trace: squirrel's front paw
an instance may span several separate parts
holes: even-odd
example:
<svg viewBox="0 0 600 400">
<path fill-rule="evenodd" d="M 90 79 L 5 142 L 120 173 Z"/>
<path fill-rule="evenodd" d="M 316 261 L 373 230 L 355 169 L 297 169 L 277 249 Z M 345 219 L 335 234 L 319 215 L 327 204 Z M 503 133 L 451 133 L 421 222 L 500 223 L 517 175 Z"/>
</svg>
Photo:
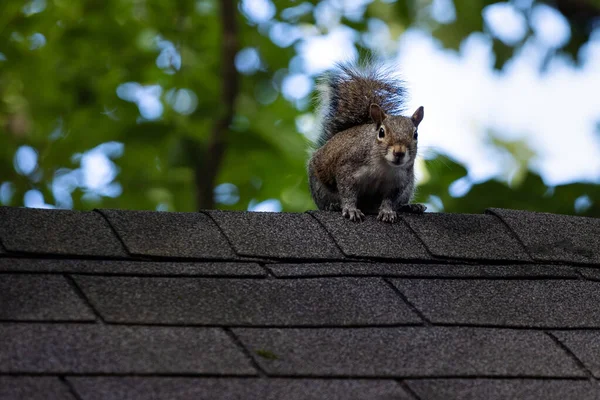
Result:
<svg viewBox="0 0 600 400">
<path fill-rule="evenodd" d="M 394 223 L 397 219 L 397 214 L 395 211 L 391 210 L 380 210 L 379 214 L 378 215 L 378 220 L 385 222 L 387 222 Z"/>
<path fill-rule="evenodd" d="M 365 217 L 363 213 L 359 210 L 356 208 L 344 207 L 342 211 L 342 215 L 346 218 L 350 219 L 352 221 L 363 221 Z"/>
<path fill-rule="evenodd" d="M 422 204 L 415 203 L 413 204 L 408 204 L 401 206 L 400 211 L 402 212 L 406 212 L 411 213 L 420 214 L 424 213 L 427 208 L 426 206 Z"/>
</svg>

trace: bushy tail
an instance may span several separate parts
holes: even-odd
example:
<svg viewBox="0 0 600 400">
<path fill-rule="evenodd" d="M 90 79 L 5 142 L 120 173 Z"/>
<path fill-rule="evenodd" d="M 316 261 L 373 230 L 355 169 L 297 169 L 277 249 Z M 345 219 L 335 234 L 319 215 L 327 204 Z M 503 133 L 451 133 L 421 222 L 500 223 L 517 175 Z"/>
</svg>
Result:
<svg viewBox="0 0 600 400">
<path fill-rule="evenodd" d="M 372 122 L 369 110 L 372 103 L 378 104 L 387 115 L 398 115 L 405 110 L 406 89 L 402 80 L 392 76 L 391 71 L 380 65 L 370 63 L 360 67 L 349 63 L 337 64 L 334 69 L 326 73 L 317 82 L 318 102 L 318 111 L 321 122 L 317 143 L 318 147 L 322 146 L 336 134 L 347 129 Z"/>
</svg>

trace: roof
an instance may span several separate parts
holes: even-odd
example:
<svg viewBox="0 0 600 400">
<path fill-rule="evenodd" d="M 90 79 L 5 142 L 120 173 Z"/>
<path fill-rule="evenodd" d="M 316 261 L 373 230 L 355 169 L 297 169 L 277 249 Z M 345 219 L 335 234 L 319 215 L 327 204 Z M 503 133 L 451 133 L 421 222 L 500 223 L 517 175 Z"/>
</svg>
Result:
<svg viewBox="0 0 600 400">
<path fill-rule="evenodd" d="M 369 216 L 363 224 L 348 222 L 335 212 L 261 213 L 215 211 L 188 213 L 100 210 L 85 212 L 2 207 L 0 211 L 0 399 L 149 399 L 153 398 L 282 399 L 596 399 L 600 397 L 600 281 L 600 219 L 491 208 L 481 215 L 447 214 L 402 215 L 400 223 L 386 225 Z"/>
</svg>

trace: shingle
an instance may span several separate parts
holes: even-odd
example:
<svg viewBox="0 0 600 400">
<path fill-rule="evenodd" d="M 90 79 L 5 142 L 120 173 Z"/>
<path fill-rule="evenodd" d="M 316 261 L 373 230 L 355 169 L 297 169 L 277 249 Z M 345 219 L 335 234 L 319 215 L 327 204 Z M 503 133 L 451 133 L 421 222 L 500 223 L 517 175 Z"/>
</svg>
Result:
<svg viewBox="0 0 600 400">
<path fill-rule="evenodd" d="M 181 276 L 227 276 L 262 277 L 266 276 L 265 270 L 255 263 L 230 262 L 225 261 L 219 262 L 183 262 L 169 261 L 155 262 L 133 261 L 101 260 L 35 259 L 19 258 L 0 258 L 0 272 L 38 272 L 116 275 Z"/>
<path fill-rule="evenodd" d="M 600 331 L 556 331 L 551 333 L 553 334 L 575 355 L 596 378 L 600 378 Z"/>
<path fill-rule="evenodd" d="M 17 252 L 69 255 L 126 257 L 127 253 L 102 216 L 94 212 L 82 212 L 63 210 L 54 210 L 0 207 L 0 238 L 4 246 L 8 251 Z"/>
<path fill-rule="evenodd" d="M 592 280 L 600 281 L 600 269 L 598 268 L 577 268 L 577 269 L 581 274 L 584 278 Z"/>
<path fill-rule="evenodd" d="M 110 277 L 75 276 L 77 283 L 106 321 L 121 322 L 176 324 L 223 325 L 247 326 L 251 325 L 288 326 L 322 325 L 327 326 L 381 324 L 418 323 L 422 322 L 383 280 L 376 278 L 338 278 L 301 280 L 297 281 L 265 279 L 231 279 Z"/>
<path fill-rule="evenodd" d="M 594 382 L 579 380 L 516 379 L 424 379 L 422 380 L 411 380 L 407 381 L 410 388 L 414 390 L 421 399 L 436 400 L 458 399 L 463 400 L 541 400 L 563 400 L 567 399 L 588 400 L 595 400 L 600 398 L 600 387 Z"/>
<path fill-rule="evenodd" d="M 92 324 L 42 324 L 13 323 L 0 325 L 0 373 L 88 373 L 92 374 L 101 373 L 125 374 L 129 373 L 148 374 L 256 374 L 248 360 L 228 336 L 221 329 L 207 328 L 158 327 L 133 327 Z"/>
<path fill-rule="evenodd" d="M 422 240 L 433 255 L 441 257 L 466 259 L 511 260 L 517 261 L 530 260 L 521 244 L 515 239 L 501 221 L 491 215 L 427 213 L 422 215 L 414 215 L 402 214 L 402 217 Z"/>
<path fill-rule="evenodd" d="M 238 254 L 247 256 L 277 258 L 318 259 L 343 259 L 342 254 L 324 229 L 310 215 L 300 213 L 242 212 L 211 211 L 207 212 L 221 228 Z"/>
<path fill-rule="evenodd" d="M 459 278 L 491 277 L 498 278 L 504 277 L 508 278 L 523 277 L 540 279 L 545 278 L 578 278 L 577 273 L 574 268 L 568 266 L 531 264 L 515 265 L 478 265 L 456 264 L 398 264 L 355 262 L 340 262 L 336 263 L 310 263 L 302 264 L 298 263 L 266 264 L 276 277 L 340 276 L 387 276 L 410 277 Z M 2 264 L 0 260 L 0 270 Z"/>
<path fill-rule="evenodd" d="M 0 376 L 0 399 L 7 400 L 76 400 L 70 392 L 68 387 L 56 377 L 35 377 L 13 376 Z"/>
<path fill-rule="evenodd" d="M 451 280 L 391 279 L 392 283 L 405 295 L 407 299 L 433 323 L 539 327 L 571 328 L 578 327 L 600 327 L 600 283 L 577 280 Z"/>
<path fill-rule="evenodd" d="M 534 259 L 546 261 L 556 261 L 586 263 L 599 264 L 600 258 L 600 219 L 596 218 L 581 217 L 514 210 L 497 209 L 493 208 L 488 210 L 502 219 L 515 233 L 524 244 L 531 255 Z"/>
<path fill-rule="evenodd" d="M 338 400 L 413 400 L 402 389 L 398 383 L 390 380 L 339 380 L 297 379 L 215 378 L 157 378 L 101 377 L 97 378 L 81 377 L 71 377 L 69 380 L 83 400 L 126 399 L 130 400 L 163 399 L 177 400 L 190 399 L 230 400 L 238 399 L 277 400 L 315 400 L 319 399 Z"/>
<path fill-rule="evenodd" d="M 104 214 L 131 254 L 150 256 L 191 258 L 202 259 L 232 259 L 236 256 L 227 241 L 212 220 L 202 213 L 186 212 L 170 212 L 130 211 L 102 209 L 98 212 Z"/>
<path fill-rule="evenodd" d="M 327 230 L 333 236 L 345 255 L 359 257 L 405 259 L 409 260 L 420 259 L 431 259 L 423 245 L 419 240 L 402 221 L 392 224 L 379 221 L 373 216 L 367 216 L 363 223 L 352 222 L 342 217 L 341 213 L 319 211 L 317 212 L 310 212 Z"/>
<path fill-rule="evenodd" d="M 545 334 L 538 331 L 474 328 L 405 327 L 401 328 L 296 329 L 276 329 L 242 328 L 232 330 L 250 351 L 261 366 L 269 374 L 278 375 L 380 377 L 429 377 L 462 376 L 564 377 L 585 376 L 568 355 Z M 259 357 L 267 353 L 269 357 Z"/>
<path fill-rule="evenodd" d="M 87 321 L 96 319 L 94 314 L 72 289 L 63 276 L 38 275 L 0 274 L 0 320 L 13 320 L 17 321 L 36 320 Z"/>
</svg>

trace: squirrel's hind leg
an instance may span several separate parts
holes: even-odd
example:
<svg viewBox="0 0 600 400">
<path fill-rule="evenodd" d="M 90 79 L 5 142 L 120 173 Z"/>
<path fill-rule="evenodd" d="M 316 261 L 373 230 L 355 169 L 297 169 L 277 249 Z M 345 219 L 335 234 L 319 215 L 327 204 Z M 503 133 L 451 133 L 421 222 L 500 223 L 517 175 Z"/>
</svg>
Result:
<svg viewBox="0 0 600 400">
<path fill-rule="evenodd" d="M 314 202 L 319 210 L 328 211 L 342 211 L 341 205 L 340 198 L 338 193 L 331 190 L 320 182 L 315 176 L 311 174 L 309 178 L 309 182 L 311 194 Z"/>
<path fill-rule="evenodd" d="M 425 205 L 417 203 L 410 203 L 414 193 L 414 181 L 410 180 L 406 185 L 400 194 L 396 199 L 394 209 L 398 212 L 412 213 L 416 214 L 420 214 L 424 213 L 427 208 Z"/>
</svg>

